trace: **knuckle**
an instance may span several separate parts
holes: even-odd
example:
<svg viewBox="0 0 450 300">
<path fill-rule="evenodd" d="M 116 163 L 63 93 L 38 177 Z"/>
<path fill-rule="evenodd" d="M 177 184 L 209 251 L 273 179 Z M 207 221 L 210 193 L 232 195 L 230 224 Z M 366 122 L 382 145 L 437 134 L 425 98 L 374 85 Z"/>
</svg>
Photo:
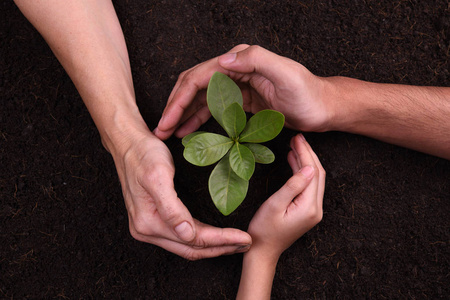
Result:
<svg viewBox="0 0 450 300">
<path fill-rule="evenodd" d="M 250 47 L 250 45 L 245 43 L 241 43 L 243 44 L 239 44 L 234 48 L 239 49 L 245 49 L 249 47 Z"/>
<path fill-rule="evenodd" d="M 162 211 L 159 213 L 162 213 L 161 217 L 163 218 L 165 222 L 169 224 L 174 224 L 179 222 L 177 222 L 180 218 L 178 211 L 174 209 L 174 207 L 170 205 L 166 205 L 162 204 Z"/>
<path fill-rule="evenodd" d="M 195 77 L 192 71 L 188 71 L 184 74 L 183 79 L 183 85 L 188 85 L 188 86 L 192 85 L 196 85 L 195 78 Z"/>
<path fill-rule="evenodd" d="M 143 182 L 146 186 L 158 186 L 164 183 L 164 179 L 168 176 L 167 171 L 164 164 L 160 162 L 153 162 L 152 166 L 150 167 L 145 167 L 143 168 L 141 177 Z"/>
<path fill-rule="evenodd" d="M 189 248 L 189 249 L 186 250 L 181 256 L 186 259 L 190 261 L 196 261 L 201 259 L 201 256 L 195 251 Z"/>
<path fill-rule="evenodd" d="M 186 70 L 182 72 L 178 75 L 178 81 L 184 80 L 183 79 L 188 72 L 188 70 Z"/>
<path fill-rule="evenodd" d="M 297 172 L 294 176 L 289 179 L 286 184 L 287 188 L 293 191 L 298 191 L 302 189 L 304 184 L 304 180 L 305 180 L 302 174 Z"/>
<path fill-rule="evenodd" d="M 250 55 L 258 56 L 262 50 L 262 47 L 258 45 L 253 45 L 249 47 L 249 51 Z"/>
<path fill-rule="evenodd" d="M 323 215 L 323 211 L 321 209 L 315 208 L 311 208 L 308 212 L 308 216 L 307 216 L 310 221 L 315 225 L 319 223 L 322 219 Z"/>
<path fill-rule="evenodd" d="M 323 178 L 327 177 L 326 176 L 326 172 L 324 168 L 320 166 L 319 165 L 318 172 L 319 176 Z"/>
<path fill-rule="evenodd" d="M 297 191 L 300 187 L 299 180 L 295 178 L 292 178 L 288 180 L 286 184 L 287 189 L 293 191 Z"/>
<path fill-rule="evenodd" d="M 146 218 L 140 215 L 135 218 L 133 218 L 132 223 L 131 225 L 130 223 L 130 232 L 134 239 L 142 241 L 143 237 L 144 236 L 152 236 L 155 234 L 150 223 L 149 224 L 148 218 Z"/>
</svg>

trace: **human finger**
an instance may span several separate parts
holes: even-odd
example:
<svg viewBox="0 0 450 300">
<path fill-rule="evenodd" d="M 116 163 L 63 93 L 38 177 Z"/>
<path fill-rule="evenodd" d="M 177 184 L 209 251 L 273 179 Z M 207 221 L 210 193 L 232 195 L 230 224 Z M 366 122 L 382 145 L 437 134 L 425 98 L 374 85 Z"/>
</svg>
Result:
<svg viewBox="0 0 450 300">
<path fill-rule="evenodd" d="M 142 241 L 154 244 L 182 257 L 191 260 L 196 260 L 204 258 L 216 257 L 218 256 L 244 252 L 250 248 L 252 242 L 251 237 L 248 233 L 242 231 L 234 228 L 219 228 L 194 220 L 198 229 L 196 238 L 191 243 L 186 243 L 161 237 L 147 236 L 140 239 Z"/>
<path fill-rule="evenodd" d="M 194 93 L 207 88 L 210 79 L 213 73 L 217 71 L 225 71 L 217 64 L 217 57 L 204 62 L 203 62 L 181 73 L 169 97 L 168 102 L 162 116 L 170 113 L 173 105 L 177 103 L 181 106 L 186 105 L 193 99 Z M 250 46 L 249 45 L 241 44 L 230 49 L 227 53 L 242 51 Z"/>
<path fill-rule="evenodd" d="M 197 73 L 201 74 L 201 71 L 204 71 L 212 66 L 216 65 L 217 68 L 217 58 L 214 58 L 201 63 L 200 63 L 193 67 L 181 73 L 176 83 L 169 96 L 165 111 L 166 112 L 170 105 L 176 97 L 175 97 L 180 87 L 187 79 L 186 77 L 192 73 Z M 234 47 L 227 52 L 228 53 L 241 51 L 249 47 L 249 45 L 242 44 Z M 206 88 L 208 83 L 205 84 L 205 78 L 209 83 L 209 77 L 200 77 L 195 76 L 193 77 L 202 81 L 195 83 L 199 86 Z"/>
<path fill-rule="evenodd" d="M 211 113 L 206 105 L 205 107 L 203 107 L 194 114 L 177 129 L 175 130 L 174 134 L 179 138 L 181 138 L 195 131 L 211 117 Z"/>
<path fill-rule="evenodd" d="M 158 124 L 156 132 L 160 135 L 172 134 L 188 108 L 194 100 L 199 91 L 207 88 L 211 76 L 217 71 L 225 73 L 225 70 L 217 63 L 217 58 L 213 58 L 194 67 L 180 74 L 179 78 L 172 91 L 169 97 L 166 107 Z M 229 51 L 239 51 L 249 46 L 247 45 L 238 45 Z M 163 132 L 167 132 L 167 134 L 163 134 Z"/>
<path fill-rule="evenodd" d="M 276 192 L 266 201 L 269 206 L 271 211 L 275 212 L 280 212 L 285 211 L 294 198 L 303 192 L 309 185 L 314 177 L 314 167 L 311 165 L 306 165 L 297 172 Z"/>
<path fill-rule="evenodd" d="M 161 219 L 172 231 L 180 240 L 187 242 L 192 241 L 195 237 L 195 225 L 192 216 L 176 194 L 173 183 L 173 176 L 161 169 L 155 166 L 150 174 L 141 179 L 141 185 L 149 194 L 154 201 L 156 208 Z M 141 210 L 146 208 L 137 208 Z"/>
<path fill-rule="evenodd" d="M 288 158 L 287 156 L 288 162 L 294 174 L 300 170 L 300 167 L 298 163 L 296 155 L 292 149 L 288 154 Z"/>
<path fill-rule="evenodd" d="M 310 152 L 315 162 L 315 164 L 318 170 L 319 175 L 318 176 L 318 183 L 317 190 L 318 188 L 318 193 L 317 197 L 319 201 L 318 203 L 319 205 L 319 209 L 322 210 L 323 203 L 323 199 L 325 187 L 326 177 L 326 172 L 321 163 L 317 155 L 312 149 L 309 143 L 306 142 L 306 145 Z"/>
<path fill-rule="evenodd" d="M 218 58 L 218 62 L 220 66 L 227 70 L 240 73 L 256 73 L 262 75 L 270 80 L 275 85 L 285 85 L 288 80 L 292 77 L 288 75 L 290 71 L 286 66 L 294 62 L 287 58 L 278 55 L 259 46 L 254 45 L 244 49 L 244 50 L 237 52 L 231 52 L 223 55 Z"/>
<path fill-rule="evenodd" d="M 312 155 L 312 149 L 307 146 L 308 143 L 302 134 L 297 134 L 291 141 L 291 146 L 293 150 L 296 155 L 298 164 L 301 166 L 310 165 L 314 166 L 315 170 L 314 173 L 314 177 L 311 183 L 311 187 L 304 191 L 301 198 L 298 198 L 293 201 L 307 201 L 307 205 L 311 206 L 317 202 L 317 195 L 318 191 L 317 189 L 319 173 L 317 168 L 316 163 Z"/>
</svg>

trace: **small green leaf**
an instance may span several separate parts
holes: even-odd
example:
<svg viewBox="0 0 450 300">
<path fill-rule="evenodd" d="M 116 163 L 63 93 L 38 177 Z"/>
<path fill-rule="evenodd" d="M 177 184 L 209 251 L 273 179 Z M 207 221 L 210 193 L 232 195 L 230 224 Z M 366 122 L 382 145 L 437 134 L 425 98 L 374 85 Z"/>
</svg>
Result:
<svg viewBox="0 0 450 300">
<path fill-rule="evenodd" d="M 243 144 L 250 149 L 254 156 L 255 160 L 255 162 L 263 164 L 268 164 L 272 163 L 275 159 L 275 155 L 274 154 L 270 149 L 265 146 L 258 144 L 248 143 L 250 144 Z"/>
<path fill-rule="evenodd" d="M 239 103 L 242 107 L 243 103 L 242 93 L 241 93 L 240 89 L 234 81 L 227 76 L 217 71 L 211 78 L 208 85 L 207 92 L 207 101 L 208 107 L 212 115 L 223 128 L 222 116 L 225 109 L 231 104 L 235 102 Z"/>
<path fill-rule="evenodd" d="M 203 133 L 193 137 L 186 145 L 183 154 L 186 160 L 191 163 L 198 166 L 205 166 L 210 165 L 216 162 L 222 158 L 229 150 L 233 145 L 234 142 L 229 138 L 218 134 L 210 133 Z"/>
<path fill-rule="evenodd" d="M 247 193 L 249 182 L 239 177 L 231 168 L 228 155 L 226 155 L 216 166 L 212 172 L 209 179 L 209 191 L 215 205 L 222 214 L 226 216 L 233 212 L 243 201 Z"/>
<path fill-rule="evenodd" d="M 282 113 L 272 110 L 262 110 L 250 118 L 245 128 L 240 135 L 239 142 L 243 142 L 258 143 L 266 142 L 276 137 L 281 131 L 284 125 L 284 116 Z"/>
<path fill-rule="evenodd" d="M 233 171 L 241 178 L 246 180 L 250 180 L 251 176 L 252 176 L 255 169 L 255 159 L 251 150 L 245 146 L 235 142 L 235 144 L 231 149 L 229 156 L 230 161 L 230 165 Z"/>
<path fill-rule="evenodd" d="M 245 112 L 242 107 L 239 103 L 233 103 L 224 110 L 222 118 L 223 122 L 223 127 L 232 139 L 237 138 L 242 131 L 245 127 L 246 123 L 246 116 Z"/>
<path fill-rule="evenodd" d="M 186 137 L 183 137 L 182 141 L 182 145 L 185 146 L 186 146 L 189 141 L 194 137 L 200 134 L 205 133 L 207 132 L 201 131 L 197 131 L 195 132 L 194 132 L 185 136 Z"/>
</svg>

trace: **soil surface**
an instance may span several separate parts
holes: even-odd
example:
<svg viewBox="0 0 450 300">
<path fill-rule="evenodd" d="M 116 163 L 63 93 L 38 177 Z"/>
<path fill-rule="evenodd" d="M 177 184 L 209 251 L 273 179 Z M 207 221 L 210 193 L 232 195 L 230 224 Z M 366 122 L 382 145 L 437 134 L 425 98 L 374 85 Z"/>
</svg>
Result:
<svg viewBox="0 0 450 300">
<path fill-rule="evenodd" d="M 129 233 L 127 215 L 112 157 L 102 147 L 98 132 L 74 86 L 42 38 L 23 16 L 11 0 L 0 3 L 0 163 L 0 298 L 23 299 L 77 298 L 210 299 L 234 299 L 238 287 L 242 254 L 190 262 L 155 246 L 135 241 Z M 256 44 L 302 63 L 314 73 L 323 76 L 341 75 L 376 82 L 439 86 L 449 86 L 450 14 L 448 1 L 262 1 L 258 0 L 238 1 L 132 1 L 118 0 L 114 2 L 128 44 L 138 104 L 150 129 L 155 127 L 179 73 L 240 43 Z M 449 267 L 450 251 L 450 162 L 445 160 L 360 136 L 337 132 L 305 134 L 327 171 L 323 221 L 284 253 L 277 268 L 272 295 L 274 299 L 430 299 L 447 298 L 450 293 Z M 207 184 L 210 169 L 191 166 L 183 159 L 181 141 L 173 138 L 166 142 L 172 152 L 177 170 L 175 184 L 178 193 L 195 218 L 210 224 L 245 229 L 260 204 L 289 178 L 290 172 L 286 159 L 290 139 L 296 132 L 283 130 L 282 134 L 268 145 L 278 157 L 272 165 L 257 167 L 246 201 L 231 215 L 225 218 L 215 209 L 208 195 Z M 204 130 L 210 130 L 214 125 L 207 123 Z"/>
</svg>

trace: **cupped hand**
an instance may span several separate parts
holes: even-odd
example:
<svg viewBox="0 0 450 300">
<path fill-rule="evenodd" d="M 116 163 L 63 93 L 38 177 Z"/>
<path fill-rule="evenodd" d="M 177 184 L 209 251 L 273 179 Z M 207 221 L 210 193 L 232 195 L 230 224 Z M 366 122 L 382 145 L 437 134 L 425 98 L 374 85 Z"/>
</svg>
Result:
<svg viewBox="0 0 450 300">
<path fill-rule="evenodd" d="M 251 237 L 245 232 L 231 228 L 217 228 L 200 222 L 192 218 L 188 210 L 177 196 L 173 182 L 175 170 L 171 154 L 165 144 L 149 132 L 148 134 L 134 139 L 123 155 L 113 155 L 121 183 L 129 218 L 129 227 L 131 235 L 138 240 L 156 245 L 187 259 L 193 260 L 247 251 L 251 243 Z"/>
<path fill-rule="evenodd" d="M 165 139 L 174 133 L 177 137 L 181 137 L 196 130 L 209 119 L 210 115 L 207 106 L 205 93 L 210 77 L 217 71 L 224 73 L 240 84 L 244 99 L 244 109 L 249 112 L 255 113 L 263 109 L 272 109 L 282 112 L 286 118 L 286 126 L 293 129 L 304 131 L 325 131 L 333 114 L 332 106 L 326 102 L 325 91 L 329 86 L 323 78 L 314 75 L 302 65 L 290 59 L 275 54 L 258 46 L 239 45 L 232 49 L 228 53 L 200 64 L 180 74 L 179 78 L 170 96 L 166 108 L 155 132 L 160 139 Z"/>
<path fill-rule="evenodd" d="M 297 135 L 291 139 L 291 146 L 292 150 L 288 155 L 288 160 L 294 174 L 286 183 L 283 187 L 274 194 L 267 200 L 263 204 L 258 210 L 249 225 L 248 233 L 252 236 L 253 242 L 250 252 L 252 251 L 257 252 L 267 258 L 277 260 L 283 251 L 304 234 L 321 221 L 323 212 L 322 207 L 325 183 L 325 172 L 317 156 L 313 151 L 302 135 Z"/>
</svg>

